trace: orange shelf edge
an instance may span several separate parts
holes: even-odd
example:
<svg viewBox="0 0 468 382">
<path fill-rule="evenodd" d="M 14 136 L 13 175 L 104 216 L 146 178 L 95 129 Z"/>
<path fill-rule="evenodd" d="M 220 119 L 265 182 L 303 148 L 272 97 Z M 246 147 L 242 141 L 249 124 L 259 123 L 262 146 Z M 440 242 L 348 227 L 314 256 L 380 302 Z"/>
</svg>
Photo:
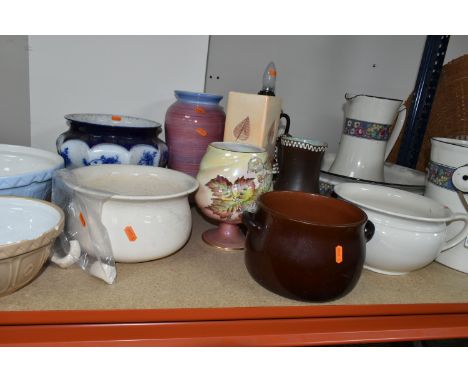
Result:
<svg viewBox="0 0 468 382">
<path fill-rule="evenodd" d="M 329 305 L 301 307 L 214 308 L 142 310 L 72 311 L 0 312 L 0 346 L 284 346 L 353 344 L 371 342 L 412 341 L 417 340 L 459 338 L 468 337 L 468 303 L 454 304 L 376 305 L 343 306 Z"/>
<path fill-rule="evenodd" d="M 176 346 L 286 346 L 350 344 L 372 342 L 404 341 L 468 337 L 468 314 L 451 314 L 445 315 L 358 317 L 290 319 L 262 320 L 242 320 L 199 322 L 172 322 L 128 324 L 85 324 L 0 326 L 0 345 L 5 346 Z"/>
</svg>

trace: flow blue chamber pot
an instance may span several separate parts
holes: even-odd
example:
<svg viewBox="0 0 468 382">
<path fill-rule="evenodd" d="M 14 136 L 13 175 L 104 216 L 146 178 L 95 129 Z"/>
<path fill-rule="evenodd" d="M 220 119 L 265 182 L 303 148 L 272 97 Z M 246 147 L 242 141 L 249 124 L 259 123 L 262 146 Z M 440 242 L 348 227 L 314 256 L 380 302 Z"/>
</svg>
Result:
<svg viewBox="0 0 468 382">
<path fill-rule="evenodd" d="M 58 153 L 63 157 L 66 168 L 74 168 L 92 165 L 107 164 L 128 164 L 165 167 L 168 159 L 168 149 L 166 143 L 157 137 L 162 131 L 161 124 L 150 120 L 128 116 L 124 116 L 105 114 L 70 114 L 65 116 L 70 129 L 58 137 L 56 142 Z"/>
</svg>

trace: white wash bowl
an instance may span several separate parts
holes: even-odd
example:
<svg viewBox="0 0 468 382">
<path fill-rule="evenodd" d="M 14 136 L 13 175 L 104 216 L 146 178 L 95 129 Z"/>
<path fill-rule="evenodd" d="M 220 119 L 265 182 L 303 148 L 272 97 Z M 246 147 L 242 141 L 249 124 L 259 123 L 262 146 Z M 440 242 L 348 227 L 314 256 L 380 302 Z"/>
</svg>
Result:
<svg viewBox="0 0 468 382">
<path fill-rule="evenodd" d="M 28 197 L 40 199 L 48 199 L 50 196 L 52 177 L 55 171 L 63 167 L 64 163 L 62 157 L 54 153 L 30 147 L 0 144 L 0 195 L 4 195 Z"/>
</svg>

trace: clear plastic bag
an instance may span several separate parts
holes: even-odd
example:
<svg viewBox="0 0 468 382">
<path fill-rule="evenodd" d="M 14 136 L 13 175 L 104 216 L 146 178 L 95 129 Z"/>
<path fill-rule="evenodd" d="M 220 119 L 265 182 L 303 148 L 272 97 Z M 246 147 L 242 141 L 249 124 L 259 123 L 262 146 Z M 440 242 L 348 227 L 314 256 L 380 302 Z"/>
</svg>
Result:
<svg viewBox="0 0 468 382">
<path fill-rule="evenodd" d="M 62 169 L 54 174 L 52 185 L 52 202 L 61 207 L 66 215 L 65 228 L 60 237 L 56 240 L 51 261 L 64 269 L 76 263 L 87 273 L 103 280 L 109 284 L 114 283 L 117 274 L 111 244 L 106 229 L 101 220 L 102 207 L 107 200 L 112 197 L 112 193 L 95 190 L 83 186 L 73 171 Z"/>
</svg>

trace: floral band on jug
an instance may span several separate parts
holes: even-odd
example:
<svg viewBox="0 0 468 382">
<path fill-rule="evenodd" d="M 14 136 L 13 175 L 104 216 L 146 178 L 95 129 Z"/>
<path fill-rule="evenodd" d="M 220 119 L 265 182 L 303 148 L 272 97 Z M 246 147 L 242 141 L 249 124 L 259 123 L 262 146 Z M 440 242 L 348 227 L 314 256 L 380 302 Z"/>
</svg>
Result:
<svg viewBox="0 0 468 382">
<path fill-rule="evenodd" d="M 370 122 L 356 120 L 347 118 L 345 122 L 344 129 L 344 134 L 361 138 L 383 141 L 387 141 L 389 136 L 389 129 L 391 125 L 381 124 Z"/>
<path fill-rule="evenodd" d="M 452 180 L 452 175 L 457 168 L 444 165 L 431 161 L 430 161 L 428 165 L 428 181 L 438 186 L 446 189 L 451 191 L 455 191 L 455 189 Z"/>
</svg>

